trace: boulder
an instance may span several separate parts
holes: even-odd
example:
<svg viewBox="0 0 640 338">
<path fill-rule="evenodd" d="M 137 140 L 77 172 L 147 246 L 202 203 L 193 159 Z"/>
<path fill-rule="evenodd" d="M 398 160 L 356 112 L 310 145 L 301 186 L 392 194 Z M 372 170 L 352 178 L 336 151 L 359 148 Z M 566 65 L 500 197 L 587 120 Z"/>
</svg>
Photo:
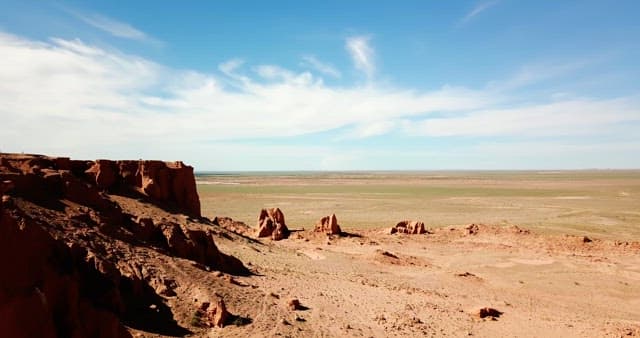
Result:
<svg viewBox="0 0 640 338">
<path fill-rule="evenodd" d="M 258 218 L 258 224 L 257 222 L 258 230 L 257 235 L 259 238 L 264 237 L 270 237 L 274 240 L 280 240 L 288 237 L 289 231 L 286 225 L 284 215 L 279 208 L 271 208 L 269 209 L 262 209 Z"/>
<path fill-rule="evenodd" d="M 336 235 L 341 233 L 340 225 L 339 227 L 335 213 L 330 216 L 326 216 L 322 218 L 316 223 L 314 231 L 319 232 L 323 232 L 327 234 L 331 234 Z"/>
<path fill-rule="evenodd" d="M 500 317 L 500 316 L 504 313 L 496 309 L 489 307 L 485 307 L 480 309 L 476 312 L 476 313 L 478 317 L 483 318 L 489 317 L 496 318 Z"/>
<path fill-rule="evenodd" d="M 480 226 L 479 225 L 474 223 L 475 224 L 471 224 L 466 227 L 465 226 L 465 230 L 467 230 L 468 234 L 473 235 L 474 235 L 478 234 L 480 230 Z"/>
<path fill-rule="evenodd" d="M 289 309 L 293 311 L 303 309 L 299 300 L 295 298 L 292 299 L 288 300 L 287 305 Z"/>
<path fill-rule="evenodd" d="M 412 221 L 406 220 L 398 223 L 390 229 L 390 234 L 398 233 L 411 234 L 422 234 L 427 233 L 423 222 L 417 221 Z"/>
<path fill-rule="evenodd" d="M 211 327 L 216 327 L 223 328 L 230 315 L 226 308 L 226 306 L 222 297 L 218 297 L 218 298 L 214 307 L 208 306 L 209 309 L 206 312 L 207 324 Z"/>
</svg>

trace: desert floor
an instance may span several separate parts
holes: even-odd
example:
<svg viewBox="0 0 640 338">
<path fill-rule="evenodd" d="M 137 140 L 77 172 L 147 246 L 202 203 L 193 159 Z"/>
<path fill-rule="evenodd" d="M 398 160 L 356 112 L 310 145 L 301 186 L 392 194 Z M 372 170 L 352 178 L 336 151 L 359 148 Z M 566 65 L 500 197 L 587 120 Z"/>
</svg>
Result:
<svg viewBox="0 0 640 338">
<path fill-rule="evenodd" d="M 251 239 L 252 229 L 236 224 L 232 226 L 242 234 L 231 232 L 231 221 L 221 221 L 217 243 L 221 250 L 239 258 L 254 272 L 252 276 L 229 276 L 203 270 L 180 258 L 158 263 L 158 269 L 169 269 L 178 277 L 178 298 L 206 299 L 217 293 L 225 298 L 229 311 L 238 316 L 237 325 L 211 329 L 192 327 L 193 307 L 178 307 L 176 298 L 167 300 L 178 323 L 191 331 L 194 336 L 375 337 L 404 336 L 557 337 L 605 337 L 640 336 L 640 207 L 640 172 L 565 172 L 561 173 L 491 173 L 365 174 L 235 176 L 231 175 L 200 177 L 199 189 L 205 216 L 225 215 L 253 226 L 260 207 L 280 207 L 285 213 L 290 228 L 302 230 L 281 241 Z M 388 235 L 384 229 L 403 219 L 423 219 L 431 233 L 421 235 Z M 311 232 L 316 218 L 335 212 L 346 235 L 332 236 Z M 502 315 L 479 318 L 480 308 L 494 307 Z M 294 311 L 287 307 L 288 300 L 297 298 L 305 308 Z M 176 217 L 158 210 L 148 211 L 156 217 Z"/>
</svg>

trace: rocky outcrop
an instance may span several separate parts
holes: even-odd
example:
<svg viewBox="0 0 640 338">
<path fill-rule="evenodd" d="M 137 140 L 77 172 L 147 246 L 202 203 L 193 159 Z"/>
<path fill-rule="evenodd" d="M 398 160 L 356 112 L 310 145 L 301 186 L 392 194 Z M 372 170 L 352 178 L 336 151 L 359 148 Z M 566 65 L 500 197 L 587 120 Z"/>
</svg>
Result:
<svg viewBox="0 0 640 338">
<path fill-rule="evenodd" d="M 207 312 L 207 318 L 209 326 L 222 328 L 224 326 L 230 315 L 231 314 L 227 311 L 225 303 L 222 297 L 217 298 L 215 306 L 211 307 Z"/>
<path fill-rule="evenodd" d="M 340 225 L 339 227 L 335 213 L 330 216 L 326 216 L 322 218 L 316 223 L 314 231 L 319 232 L 323 232 L 327 234 L 337 235 L 341 233 Z"/>
<path fill-rule="evenodd" d="M 195 321 L 198 326 L 214 327 L 223 328 L 231 318 L 234 317 L 227 309 L 223 298 L 216 294 L 215 299 L 216 297 L 215 303 L 211 307 L 211 303 L 207 301 L 200 304 L 200 305 L 196 312 Z"/>
<path fill-rule="evenodd" d="M 199 198 L 197 192 L 193 167 L 186 165 L 182 162 L 141 161 L 121 161 L 97 160 L 85 172 L 95 183 L 98 188 L 106 190 L 116 190 L 124 188 L 131 188 L 159 203 L 176 206 L 185 213 L 189 215 L 200 217 L 201 215 Z"/>
<path fill-rule="evenodd" d="M 216 270 L 239 274 L 245 274 L 249 272 L 240 261 L 234 257 L 226 255 L 220 252 L 214 241 L 214 233 L 209 229 L 189 229 L 173 222 L 166 224 L 161 224 L 160 227 L 166 239 L 166 245 L 169 251 L 174 255 L 183 258 L 189 259 Z"/>
<path fill-rule="evenodd" d="M 220 252 L 214 241 L 214 234 L 208 224 L 195 222 L 180 216 L 171 219 L 177 221 L 185 219 L 184 225 L 167 219 L 155 220 L 147 215 L 141 216 L 130 210 L 123 212 L 121 198 L 137 206 L 131 210 L 143 210 L 135 199 L 111 196 L 110 192 L 118 192 L 129 188 L 136 189 L 161 205 L 172 202 L 185 201 L 197 196 L 192 168 L 183 165 L 152 161 L 74 161 L 67 158 L 52 158 L 38 155 L 0 154 L 0 277 L 0 337 L 131 337 L 126 327 L 159 330 L 167 335 L 183 335 L 188 332 L 176 324 L 170 310 L 159 296 L 175 297 L 176 283 L 172 278 L 156 274 L 146 263 L 150 253 L 169 259 L 175 256 L 191 260 L 200 265 L 229 273 L 244 274 L 249 272 L 238 259 Z M 190 210 L 199 212 L 199 204 Z"/>
<path fill-rule="evenodd" d="M 284 215 L 279 208 L 272 208 L 268 209 L 262 209 L 258 218 L 258 222 L 257 224 L 258 228 L 257 237 L 270 237 L 274 240 L 280 240 L 288 237 L 289 231 L 286 225 Z"/>
<path fill-rule="evenodd" d="M 100 207 L 105 206 L 98 195 L 102 192 L 120 193 L 135 192 L 147 197 L 156 204 L 163 207 L 170 207 L 191 216 L 200 217 L 201 213 L 193 168 L 180 162 L 145 161 L 113 161 L 109 160 L 79 161 L 66 158 L 55 158 L 38 155 L 2 154 L 0 165 L 0 180 L 14 180 L 18 193 L 29 194 L 31 198 L 49 199 L 53 195 L 65 193 L 74 201 L 87 201 L 91 204 Z M 39 189 L 43 182 L 47 183 L 47 190 Z M 47 196 L 33 196 L 43 193 Z"/>
<path fill-rule="evenodd" d="M 398 223 L 393 227 L 389 231 L 390 234 L 398 233 L 411 234 L 422 234 L 427 233 L 423 222 L 417 221 L 412 221 L 406 220 Z"/>
</svg>

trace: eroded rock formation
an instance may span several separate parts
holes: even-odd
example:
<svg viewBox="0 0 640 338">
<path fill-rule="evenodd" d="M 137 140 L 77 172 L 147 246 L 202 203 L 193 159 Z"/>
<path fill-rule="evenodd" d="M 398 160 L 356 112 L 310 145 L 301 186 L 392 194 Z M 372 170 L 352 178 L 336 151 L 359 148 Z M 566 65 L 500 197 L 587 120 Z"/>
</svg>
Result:
<svg viewBox="0 0 640 338">
<path fill-rule="evenodd" d="M 207 312 L 207 318 L 209 326 L 216 327 L 223 327 L 227 321 L 230 315 L 231 314 L 227 311 L 225 303 L 222 297 L 217 298 L 215 306 L 211 307 Z"/>
<path fill-rule="evenodd" d="M 326 216 L 322 218 L 316 223 L 314 231 L 319 232 L 323 232 L 327 234 L 340 234 L 341 232 L 340 226 L 338 224 L 337 219 L 335 213 L 330 216 Z"/>
<path fill-rule="evenodd" d="M 125 314 L 124 301 L 118 287 L 121 277 L 117 270 L 113 270 L 113 266 L 91 255 L 87 251 L 53 238 L 39 223 L 17 209 L 3 207 L 0 211 L 0 268 L 3 276 L 0 285 L 0 333 L 7 337 L 131 337 L 119 318 Z"/>
<path fill-rule="evenodd" d="M 247 271 L 240 261 L 231 256 L 224 255 L 218 249 L 214 241 L 214 233 L 209 229 L 191 229 L 175 223 L 166 223 L 159 226 L 166 240 L 167 247 L 170 252 L 176 256 L 192 260 L 217 270 L 235 273 L 246 273 Z"/>
<path fill-rule="evenodd" d="M 158 202 L 176 206 L 189 215 L 200 217 L 201 215 L 199 198 L 197 192 L 193 168 L 181 162 L 141 161 L 121 161 L 97 160 L 84 172 L 93 179 L 98 188 L 109 190 L 125 187 L 130 187 Z"/>
<path fill-rule="evenodd" d="M 200 214 L 192 168 L 179 162 L 174 164 L 155 161 L 78 161 L 34 155 L 0 154 L 0 270 L 0 336 L 15 337 L 131 337 L 124 325 L 146 329 L 158 324 L 166 335 L 183 335 L 189 332 L 176 324 L 168 307 L 160 300 L 160 296 L 174 297 L 175 281 L 157 274 L 145 264 L 145 256 L 137 256 L 139 246 L 156 255 L 179 256 L 220 271 L 243 274 L 249 272 L 238 259 L 220 252 L 214 242 L 214 232 L 204 223 L 179 224 L 170 220 L 164 221 L 124 212 L 118 200 L 111 197 L 108 192 L 138 191 L 164 207 L 168 204 L 183 208 L 188 215 Z"/>
<path fill-rule="evenodd" d="M 417 221 L 412 221 L 406 220 L 398 223 L 389 230 L 390 234 L 398 233 L 411 234 L 422 234 L 427 233 L 423 222 Z"/>
<path fill-rule="evenodd" d="M 258 228 L 257 237 L 270 237 L 274 240 L 280 240 L 288 237 L 289 231 L 286 225 L 284 215 L 279 208 L 272 208 L 268 209 L 262 209 L 258 218 L 258 222 L 257 224 Z"/>
<path fill-rule="evenodd" d="M 180 162 L 144 161 L 116 161 L 106 160 L 86 161 L 71 160 L 67 158 L 55 158 L 38 155 L 24 155 L 4 154 L 0 163 L 0 176 L 4 179 L 14 181 L 17 190 L 29 194 L 43 194 L 42 189 L 34 189 L 46 182 L 48 192 L 55 193 L 63 191 L 71 198 L 80 199 L 88 198 L 94 206 L 101 203 L 98 194 L 103 191 L 118 193 L 135 192 L 148 197 L 153 202 L 164 207 L 173 207 L 177 210 L 191 216 L 201 217 L 199 198 L 197 192 L 193 168 Z"/>
</svg>

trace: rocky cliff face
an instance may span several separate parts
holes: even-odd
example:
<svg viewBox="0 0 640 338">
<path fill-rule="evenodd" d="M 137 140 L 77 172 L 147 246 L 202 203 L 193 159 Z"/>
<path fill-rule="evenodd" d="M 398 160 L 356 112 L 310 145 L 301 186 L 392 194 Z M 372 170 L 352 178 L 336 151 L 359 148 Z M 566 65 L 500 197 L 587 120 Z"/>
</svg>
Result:
<svg viewBox="0 0 640 338">
<path fill-rule="evenodd" d="M 168 207 L 191 216 L 201 217 L 199 198 L 197 192 L 193 168 L 180 162 L 144 161 L 114 161 L 108 160 L 82 161 L 34 155 L 12 155 L 6 154 L 0 157 L 0 179 L 15 181 L 16 187 L 15 191 L 20 194 L 42 194 L 41 189 L 33 189 L 46 183 L 47 188 L 51 193 L 62 192 L 80 195 L 93 195 L 81 197 L 89 197 L 96 203 L 98 193 L 103 191 L 113 193 L 136 193 L 149 198 L 152 202 L 164 207 Z M 96 187 L 95 191 L 90 191 L 81 185 Z M 59 186 L 61 182 L 65 185 Z"/>
<path fill-rule="evenodd" d="M 111 194 L 133 194 L 171 210 L 177 210 L 192 216 L 200 216 L 200 207 L 192 168 L 179 162 L 171 163 L 156 161 L 81 161 L 32 155 L 0 154 L 0 275 L 0 336 L 13 337 L 131 337 L 125 326 L 146 328 L 161 323 L 161 331 L 168 335 L 186 334 L 173 322 L 169 307 L 164 306 L 160 296 L 172 295 L 171 280 L 157 274 L 147 265 L 146 256 L 181 257 L 205 267 L 234 274 L 246 274 L 247 270 L 240 261 L 219 251 L 214 242 L 214 231 L 206 224 L 214 224 L 204 219 L 198 223 L 178 222 L 185 217 L 156 220 L 136 214 L 129 204 L 126 211 Z M 138 200 L 129 198 L 135 205 Z"/>
<path fill-rule="evenodd" d="M 124 161 L 96 160 L 85 172 L 95 183 L 98 188 L 113 191 L 124 189 L 133 189 L 157 202 L 178 207 L 181 211 L 189 215 L 200 217 L 201 216 L 199 199 L 196 188 L 193 168 L 180 162 L 142 161 Z"/>
<path fill-rule="evenodd" d="M 122 277 L 114 266 L 89 254 L 86 249 L 74 244 L 68 245 L 63 241 L 55 239 L 36 221 L 17 208 L 3 208 L 0 212 L 0 269 L 3 276 L 0 286 L 0 332 L 7 337 L 131 337 L 119 319 L 125 310 L 123 298 L 118 287 Z"/>
</svg>

